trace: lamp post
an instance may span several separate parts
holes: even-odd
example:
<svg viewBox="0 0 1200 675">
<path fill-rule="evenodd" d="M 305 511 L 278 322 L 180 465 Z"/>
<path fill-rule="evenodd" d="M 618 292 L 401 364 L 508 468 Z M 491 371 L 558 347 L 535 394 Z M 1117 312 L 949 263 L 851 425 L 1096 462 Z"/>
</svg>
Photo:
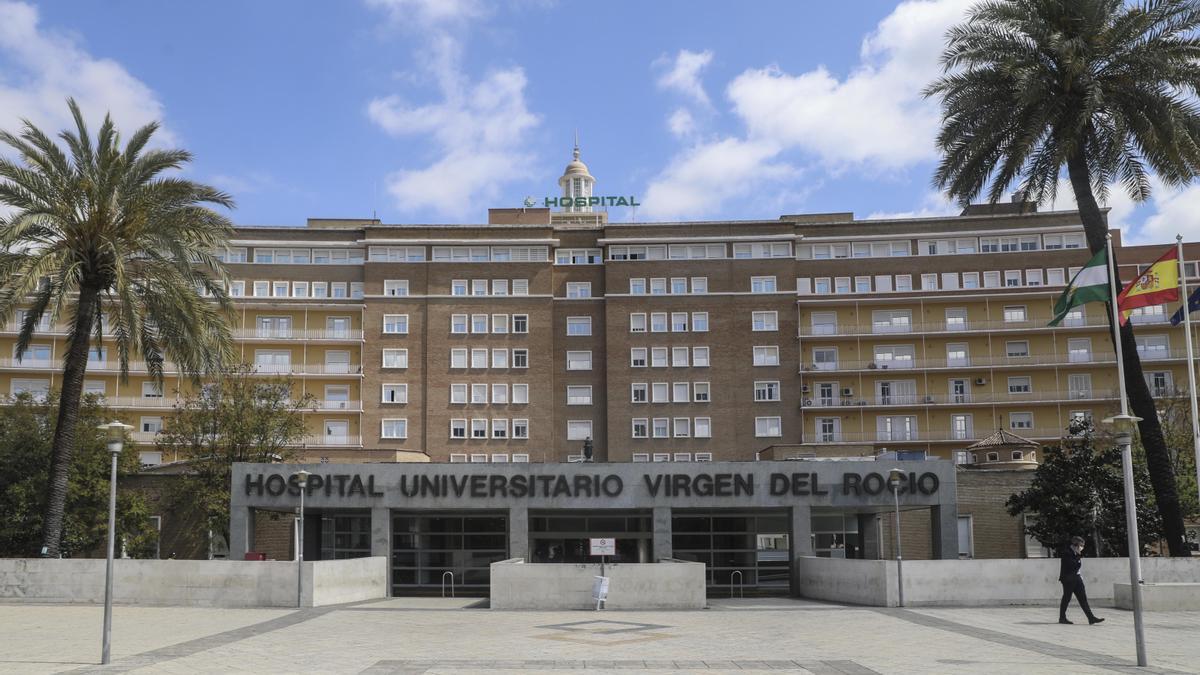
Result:
<svg viewBox="0 0 1200 675">
<path fill-rule="evenodd" d="M 894 468 L 889 471 L 889 482 L 891 482 L 894 496 L 895 512 L 895 539 L 897 570 L 898 592 L 898 607 L 904 607 L 904 597 L 902 567 L 901 534 L 899 502 L 899 485 L 905 475 L 903 469 Z"/>
<path fill-rule="evenodd" d="M 117 476 L 117 464 L 118 458 L 123 449 L 125 432 L 133 427 L 114 420 L 107 424 L 96 427 L 107 432 L 107 448 L 111 456 L 110 490 L 105 590 L 103 620 L 102 653 L 102 665 L 108 665 L 110 661 L 113 585 L 113 571 L 115 547 Z"/>
<path fill-rule="evenodd" d="M 1142 602 L 1142 578 L 1140 566 L 1140 551 L 1131 446 L 1133 427 L 1141 418 L 1124 413 L 1105 419 L 1104 423 L 1112 425 L 1116 433 L 1116 442 L 1121 452 L 1123 476 L 1123 481 L 1132 603 L 1133 607 L 1137 662 L 1140 667 L 1148 664 L 1144 634 Z"/>
<path fill-rule="evenodd" d="M 297 572 L 297 608 L 302 607 L 303 568 L 304 552 L 304 501 L 306 490 L 307 479 L 311 473 L 304 470 L 293 473 L 292 477 L 297 479 L 297 484 L 300 488 L 299 521 L 297 551 L 297 559 L 298 563 Z"/>
</svg>

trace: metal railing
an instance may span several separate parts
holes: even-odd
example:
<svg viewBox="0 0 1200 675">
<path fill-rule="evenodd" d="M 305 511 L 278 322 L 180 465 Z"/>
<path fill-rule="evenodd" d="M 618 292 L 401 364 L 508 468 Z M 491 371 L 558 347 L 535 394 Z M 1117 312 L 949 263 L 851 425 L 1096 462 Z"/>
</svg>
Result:
<svg viewBox="0 0 1200 675">
<path fill-rule="evenodd" d="M 917 358 L 901 360 L 843 359 L 833 362 L 803 364 L 800 371 L 803 374 L 864 371 L 878 374 L 938 369 L 1019 368 L 1023 367 L 1060 365 L 1069 366 L 1115 363 L 1115 354 L 1111 352 L 1067 352 L 1055 354 L 1032 354 L 1025 356 L 993 355 L 971 356 L 957 358 L 945 357 Z M 1152 349 L 1138 351 L 1140 359 L 1147 362 L 1186 359 L 1186 350 L 1180 349 L 1164 350 Z"/>
<path fill-rule="evenodd" d="M 922 430 L 889 432 L 869 431 L 862 432 L 844 431 L 830 434 L 814 433 L 806 433 L 800 445 L 811 445 L 849 443 L 874 444 L 874 443 L 947 442 L 959 441 L 967 443 L 974 442 L 994 433 L 994 429 L 986 431 L 971 429 L 960 431 L 940 430 Z M 1068 436 L 1064 428 L 1033 428 L 1031 429 L 1010 429 L 1013 433 L 1032 439 L 1058 439 Z"/>
<path fill-rule="evenodd" d="M 455 576 L 453 572 L 446 570 L 442 576 L 442 597 L 446 598 L 446 582 L 447 576 L 449 576 L 450 586 L 450 597 L 455 598 Z"/>
<path fill-rule="evenodd" d="M 237 329 L 232 332 L 236 339 L 291 340 L 346 340 L 361 341 L 364 332 L 360 329 L 313 329 L 269 328 L 250 328 L 248 329 Z"/>
<path fill-rule="evenodd" d="M 1015 330 L 1048 329 L 1049 316 L 1040 318 L 1009 321 L 998 319 L 951 321 L 914 322 L 906 324 L 838 324 L 800 325 L 799 336 L 803 338 L 841 336 L 887 336 L 901 334 L 928 333 L 952 333 Z M 1065 320 L 1057 328 L 1062 329 L 1108 327 L 1108 317 L 1101 315 Z M 1138 323 L 1158 323 L 1147 321 Z"/>
<path fill-rule="evenodd" d="M 961 394 L 904 394 L 883 396 L 875 395 L 868 397 L 839 397 L 834 399 L 806 398 L 801 403 L 802 408 L 844 408 L 894 406 L 959 405 L 998 403 L 1044 403 L 1105 400 L 1116 400 L 1118 395 L 1115 390 L 1098 389 L 1062 390 L 1019 392 L 1002 391 L 998 392 L 970 392 Z"/>
</svg>

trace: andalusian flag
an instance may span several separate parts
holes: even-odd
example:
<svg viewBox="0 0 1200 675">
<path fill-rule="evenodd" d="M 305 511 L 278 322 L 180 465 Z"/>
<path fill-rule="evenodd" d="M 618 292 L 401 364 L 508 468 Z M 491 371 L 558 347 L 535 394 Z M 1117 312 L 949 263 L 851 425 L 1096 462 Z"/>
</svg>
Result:
<svg viewBox="0 0 1200 675">
<path fill-rule="evenodd" d="M 1107 265 L 1106 251 L 1100 251 L 1075 275 L 1056 303 L 1054 309 L 1055 316 L 1048 326 L 1057 326 L 1074 307 L 1092 302 L 1101 302 L 1110 300 L 1111 294 Z"/>
<path fill-rule="evenodd" d="M 1157 260 L 1123 290 L 1118 294 L 1118 308 L 1121 313 L 1121 324 L 1127 323 L 1130 310 L 1142 307 L 1158 305 L 1179 300 L 1179 275 L 1178 252 L 1176 247 L 1172 247 L 1169 251 Z"/>
</svg>

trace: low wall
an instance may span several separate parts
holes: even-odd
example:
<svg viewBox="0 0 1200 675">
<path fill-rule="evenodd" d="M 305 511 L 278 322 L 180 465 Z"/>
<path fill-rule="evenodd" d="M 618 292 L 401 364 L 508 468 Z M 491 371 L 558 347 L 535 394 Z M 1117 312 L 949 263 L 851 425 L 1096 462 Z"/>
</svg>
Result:
<svg viewBox="0 0 1200 675">
<path fill-rule="evenodd" d="M 124 604 L 216 607 L 296 607 L 297 562 L 205 560 L 145 560 L 119 559 L 114 562 L 114 602 Z M 0 559 L 0 600 L 11 601 L 89 603 L 102 603 L 104 598 L 105 559 Z M 304 607 L 386 597 L 386 557 L 304 563 Z"/>
<path fill-rule="evenodd" d="M 1142 608 L 1147 611 L 1200 611 L 1200 584 L 1192 583 L 1143 583 L 1142 588 Z M 1117 608 L 1133 610 L 1132 586 L 1129 582 L 1114 584 L 1114 604 Z"/>
<path fill-rule="evenodd" d="M 595 577 L 600 575 L 600 564 L 527 564 L 521 558 L 491 563 L 490 608 L 495 609 L 594 609 L 596 604 L 591 594 Z M 706 605 L 705 565 L 701 563 L 665 561 L 658 563 L 621 563 L 604 565 L 604 571 L 611 581 L 605 607 L 609 609 L 703 609 Z"/>
<path fill-rule="evenodd" d="M 1058 559 L 990 559 L 986 560 L 908 560 L 903 563 L 905 605 L 909 606 L 936 605 L 954 606 L 989 605 L 1056 604 L 1061 596 Z M 800 595 L 815 599 L 874 606 L 894 606 L 898 605 L 895 561 L 862 561 L 804 557 L 795 564 L 800 577 Z M 1128 558 L 1085 558 L 1081 570 L 1090 598 L 1112 600 L 1114 583 L 1129 582 Z M 1143 558 L 1142 577 L 1148 583 L 1200 582 L 1200 558 Z"/>
</svg>

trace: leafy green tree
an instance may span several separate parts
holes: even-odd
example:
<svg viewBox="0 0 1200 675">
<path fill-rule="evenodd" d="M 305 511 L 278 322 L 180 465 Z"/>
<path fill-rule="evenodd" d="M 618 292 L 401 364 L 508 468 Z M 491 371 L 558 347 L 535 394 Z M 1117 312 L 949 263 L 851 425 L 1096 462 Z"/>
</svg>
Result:
<svg viewBox="0 0 1200 675">
<path fill-rule="evenodd" d="M 1008 498 L 1006 507 L 1011 516 L 1026 515 L 1036 516 L 1025 529 L 1027 533 L 1049 548 L 1058 550 L 1067 544 L 1072 536 L 1082 536 L 1087 542 L 1087 555 L 1127 555 L 1128 549 L 1124 502 L 1121 454 L 1111 439 L 1097 438 L 1091 422 L 1072 422 L 1071 437 L 1063 439 L 1058 447 L 1046 447 L 1029 489 Z M 1139 498 L 1137 506 L 1139 542 L 1143 549 L 1161 536 L 1161 519 L 1151 503 Z M 1145 465 L 1135 461 L 1134 471 L 1135 493 L 1145 494 L 1150 485 Z"/>
<path fill-rule="evenodd" d="M 189 466 L 176 487 L 173 501 L 177 508 L 198 510 L 209 531 L 228 540 L 232 466 L 236 462 L 263 463 L 289 461 L 296 457 L 295 448 L 305 435 L 304 411 L 315 408 L 312 395 L 294 397 L 291 378 L 268 378 L 256 375 L 252 369 L 241 366 L 228 369 L 217 379 L 178 403 L 158 437 L 158 444 L 164 455 L 177 456 Z"/>
<path fill-rule="evenodd" d="M 57 400 L 40 401 L 22 393 L 0 410 L 0 492 L 0 557 L 27 557 L 38 553 L 43 528 L 44 508 L 52 449 L 51 436 L 57 410 Z M 76 557 L 102 553 L 106 547 L 111 461 L 106 442 L 106 433 L 95 428 L 111 419 L 93 396 L 87 396 L 82 403 L 78 417 L 79 428 L 75 453 L 68 477 L 68 497 L 64 510 L 61 554 Z M 147 557 L 153 553 L 157 534 L 150 524 L 148 507 L 142 495 L 130 490 L 119 490 L 117 504 L 117 533 L 126 553 L 134 557 Z M 139 460 L 132 446 L 128 444 L 118 459 L 119 476 L 130 475 L 140 468 Z"/>
<path fill-rule="evenodd" d="M 1166 443 L 1175 475 L 1182 513 L 1186 519 L 1200 518 L 1200 501 L 1197 488 L 1196 459 L 1191 421 L 1190 403 L 1185 392 L 1176 391 L 1170 396 L 1160 396 L 1156 398 L 1156 404 Z M 1134 448 L 1135 455 L 1145 456 L 1145 451 L 1139 439 L 1135 439 Z M 1196 541 L 1196 534 L 1194 528 L 1188 535 L 1189 541 Z"/>
<path fill-rule="evenodd" d="M 8 207 L 9 215 L 0 220 L 0 322 L 8 322 L 19 306 L 28 306 L 15 348 L 17 358 L 25 352 L 43 315 L 67 323 L 68 333 L 57 419 L 52 434 L 52 455 L 43 522 L 43 556 L 59 555 L 77 434 L 82 388 L 92 345 L 113 344 L 122 377 L 127 376 L 131 355 L 140 355 L 151 377 L 161 383 L 168 358 L 187 375 L 215 368 L 234 354 L 225 312 L 232 307 L 224 290 L 225 271 L 213 253 L 224 247 L 232 230 L 230 221 L 204 204 L 232 207 L 232 199 L 220 191 L 171 174 L 191 160 L 184 150 L 148 149 L 148 144 L 159 125 L 152 123 L 137 130 L 124 147 L 111 119 L 106 115 L 94 143 L 75 100 L 68 101 L 76 129 L 59 133 L 67 151 L 27 120 L 19 134 L 0 131 L 0 140 L 15 150 L 17 161 L 0 157 L 0 206 Z"/>
<path fill-rule="evenodd" d="M 1110 184 L 1118 183 L 1136 202 L 1150 197 L 1150 171 L 1170 186 L 1185 184 L 1200 172 L 1200 112 L 1195 99 L 1200 81 L 1200 10 L 1194 0 L 1160 0 L 1130 4 L 1122 0 L 986 0 L 973 7 L 966 22 L 950 29 L 942 58 L 945 74 L 925 89 L 925 96 L 941 98 L 942 126 L 936 143 L 943 156 L 932 182 L 965 204 L 982 193 L 993 203 L 1001 199 L 1015 182 L 1021 199 L 1040 203 L 1054 197 L 1065 166 L 1091 252 L 1105 249 L 1107 225 L 1096 198 L 1106 199 Z M 1135 345 L 1131 325 L 1112 332 L 1122 343 L 1128 397 L 1144 444 L 1153 490 L 1172 555 L 1190 555 L 1185 545 L 1183 520 L 1171 461 Z"/>
</svg>

